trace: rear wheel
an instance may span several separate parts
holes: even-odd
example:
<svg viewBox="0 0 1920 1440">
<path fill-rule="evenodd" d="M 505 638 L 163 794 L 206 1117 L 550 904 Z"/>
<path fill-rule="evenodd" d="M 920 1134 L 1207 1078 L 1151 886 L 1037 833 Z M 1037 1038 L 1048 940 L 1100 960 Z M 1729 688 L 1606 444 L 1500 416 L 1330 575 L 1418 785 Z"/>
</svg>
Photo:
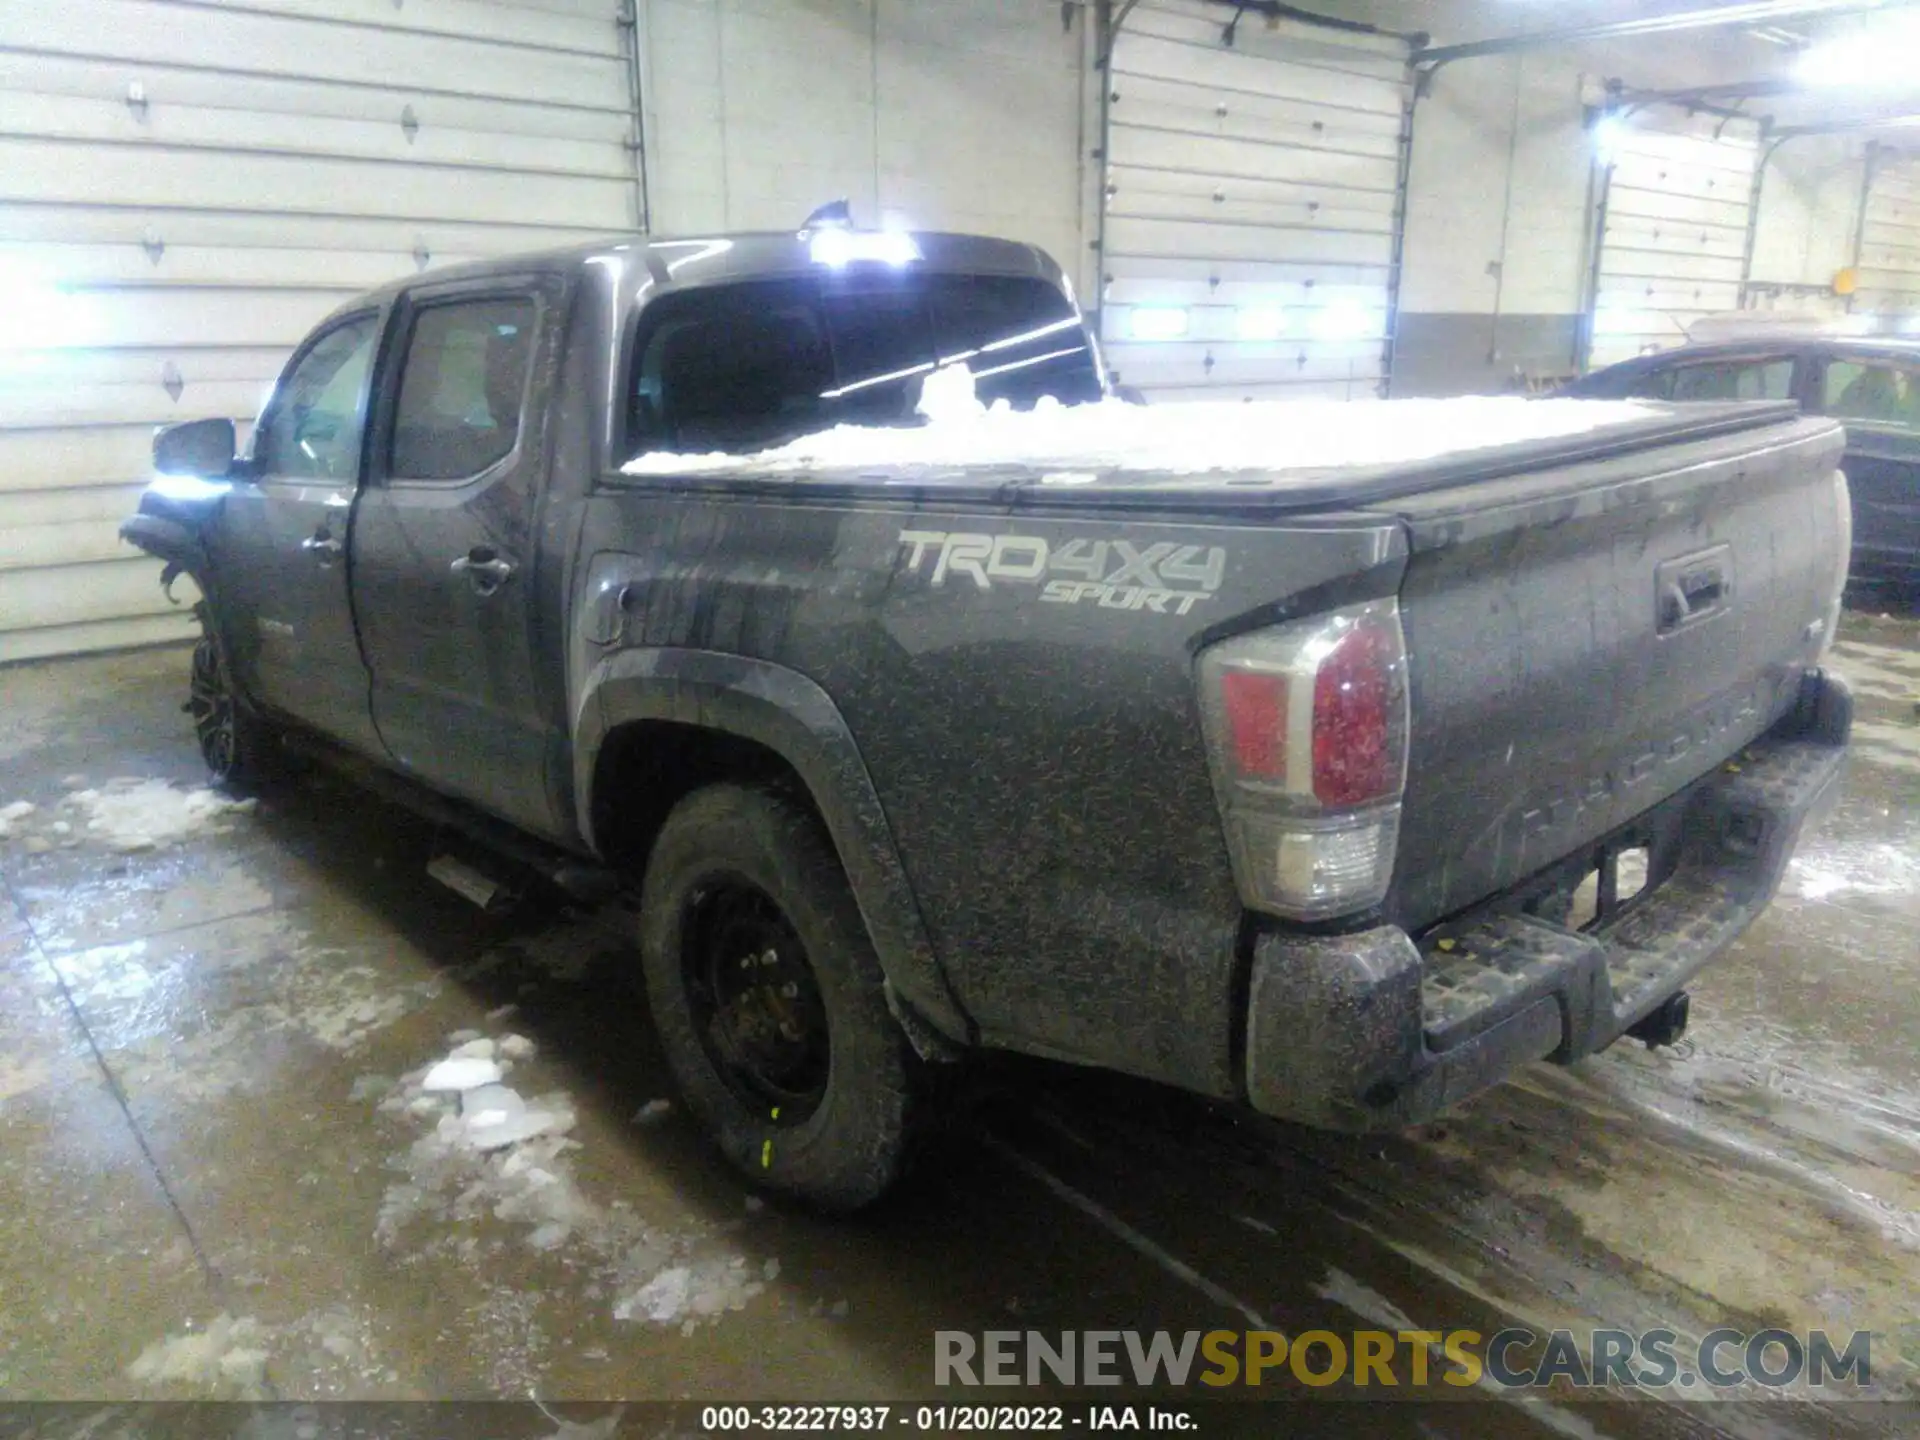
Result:
<svg viewBox="0 0 1920 1440">
<path fill-rule="evenodd" d="M 831 843 L 813 814 L 783 794 L 728 784 L 700 790 L 676 806 L 655 843 L 644 881 L 640 924 L 645 987 L 669 1063 L 689 1106 L 733 1164 L 756 1182 L 835 1210 L 853 1210 L 881 1196 L 905 1166 L 920 1097 L 921 1067 L 885 1003 L 881 971 Z"/>
</svg>

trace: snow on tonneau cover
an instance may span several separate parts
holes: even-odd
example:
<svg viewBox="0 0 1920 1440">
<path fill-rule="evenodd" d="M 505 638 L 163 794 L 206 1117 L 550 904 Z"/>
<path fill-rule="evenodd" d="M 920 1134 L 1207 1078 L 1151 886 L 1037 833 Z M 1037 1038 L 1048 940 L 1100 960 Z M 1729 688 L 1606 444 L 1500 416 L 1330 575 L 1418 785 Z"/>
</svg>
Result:
<svg viewBox="0 0 1920 1440">
<path fill-rule="evenodd" d="M 1414 930 L 1454 913 L 1595 842 L 1734 755 L 1791 707 L 1799 677 L 1829 643 L 1845 571 L 1847 511 L 1838 428 L 1780 405 L 1676 405 L 1496 397 L 1393 401 L 1051 405 L 1023 413 L 976 403 L 963 368 L 928 380 L 920 428 L 839 427 L 752 455 L 643 454 L 623 468 L 634 476 L 812 481 L 923 482 L 949 494 L 978 484 L 1023 507 L 1228 513 L 1236 523 L 1281 524 L 1307 509 L 1390 513 L 1406 527 L 1411 555 L 1398 597 L 1409 650 L 1412 722 L 1407 789 L 1387 919 Z"/>
<path fill-rule="evenodd" d="M 927 380 L 919 407 L 929 423 L 912 428 L 841 425 L 753 455 L 645 453 L 623 467 L 634 476 L 723 474 L 772 476 L 854 471 L 1017 467 L 1043 473 L 1044 483 L 1071 485 L 1122 476 L 1228 474 L 1299 487 L 1318 483 L 1328 472 L 1410 464 L 1493 447 L 1562 440 L 1665 417 L 1666 409 L 1631 401 L 1528 400 L 1513 396 L 1399 401 L 1357 409 L 1349 401 L 1194 403 L 1155 407 L 1112 401 L 1067 407 L 1045 398 L 1030 411 L 1015 411 L 1002 402 L 989 409 L 974 399 L 965 366 L 952 366 Z"/>
</svg>

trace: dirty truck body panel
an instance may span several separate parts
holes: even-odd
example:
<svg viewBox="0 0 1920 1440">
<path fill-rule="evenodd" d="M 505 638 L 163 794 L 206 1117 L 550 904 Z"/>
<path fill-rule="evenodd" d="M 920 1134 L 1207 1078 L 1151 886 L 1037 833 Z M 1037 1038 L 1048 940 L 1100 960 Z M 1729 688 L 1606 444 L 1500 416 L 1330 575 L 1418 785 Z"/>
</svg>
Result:
<svg viewBox="0 0 1920 1440">
<path fill-rule="evenodd" d="M 1832 788 L 1850 714 L 1843 689 L 1817 667 L 1834 619 L 1846 548 L 1839 431 L 1775 406 L 1667 407 L 1614 435 L 1340 474 L 1281 493 L 1240 477 L 1107 474 L 1061 489 L 1020 468 L 878 473 L 624 475 L 619 468 L 676 401 L 645 378 L 654 341 L 702 288 L 765 283 L 741 324 L 794 303 L 816 268 L 791 236 L 628 245 L 427 277 L 370 302 L 383 319 L 357 472 L 336 479 L 349 513 L 345 591 L 353 634 L 326 710 L 261 681 L 255 702 L 560 847 L 611 859 L 609 818 L 643 799 L 612 792 L 607 756 L 640 724 L 726 734 L 773 752 L 796 774 L 834 841 L 902 1019 L 919 1043 L 988 1044 L 1117 1068 L 1320 1124 L 1355 1129 L 1422 1119 L 1528 1060 L 1600 1049 L 1664 1002 L 1766 904 L 1800 827 Z M 1379 892 L 1339 913 L 1290 918 L 1250 896 L 1246 860 L 1223 809 L 1222 732 L 1247 764 L 1277 725 L 1321 758 L 1320 715 L 1231 711 L 1265 681 L 1212 693 L 1207 656 L 1330 616 L 1405 648 L 1355 683 L 1404 704 L 1404 784 L 1385 811 L 1398 831 Z M 402 356 L 439 305 L 489 301 L 480 342 L 496 416 L 517 382 L 518 430 L 489 429 L 474 474 L 426 457 L 404 475 Z M 239 655 L 266 648 L 264 585 L 315 560 L 294 538 L 232 551 L 224 530 L 275 482 L 239 465 L 223 498 L 151 492 L 128 534 L 199 556 L 221 643 Z M 928 274 L 1062 285 L 1050 261 L 1024 246 L 927 236 Z M 1616 855 L 1645 851 L 1647 886 L 1632 900 L 1613 895 Z M 1605 904 L 1583 929 L 1568 898 L 1596 867 Z"/>
</svg>

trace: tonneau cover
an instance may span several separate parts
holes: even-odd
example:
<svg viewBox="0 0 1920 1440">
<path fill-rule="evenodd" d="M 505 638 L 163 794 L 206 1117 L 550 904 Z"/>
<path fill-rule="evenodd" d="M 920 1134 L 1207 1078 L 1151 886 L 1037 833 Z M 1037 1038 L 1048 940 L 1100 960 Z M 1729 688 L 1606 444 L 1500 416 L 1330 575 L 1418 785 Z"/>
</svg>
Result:
<svg viewBox="0 0 1920 1440">
<path fill-rule="evenodd" d="M 1796 407 L 1778 402 L 1677 405 L 1632 401 L 1529 400 L 1518 396 L 1375 402 L 1198 403 L 1146 408 L 1113 401 L 1095 405 L 948 417 L 914 428 L 841 427 L 753 455 L 644 454 L 623 467 L 625 476 L 692 488 L 805 488 L 811 492 L 924 492 L 947 501 L 975 497 L 1003 503 L 1072 507 L 1279 511 L 1372 503 L 1472 481 L 1623 455 L 1658 446 L 1789 424 Z"/>
</svg>

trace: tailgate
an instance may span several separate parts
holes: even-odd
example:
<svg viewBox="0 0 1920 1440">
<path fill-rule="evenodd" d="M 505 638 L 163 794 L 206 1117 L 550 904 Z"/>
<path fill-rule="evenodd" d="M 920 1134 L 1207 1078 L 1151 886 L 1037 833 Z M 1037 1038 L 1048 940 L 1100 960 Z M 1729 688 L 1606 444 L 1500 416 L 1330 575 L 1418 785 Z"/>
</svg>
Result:
<svg viewBox="0 0 1920 1440">
<path fill-rule="evenodd" d="M 1411 556 L 1400 599 L 1409 653 L 1412 721 L 1407 787 L 1388 916 L 1412 930 L 1471 905 L 1588 846 L 1726 760 L 1792 706 L 1801 672 L 1818 657 L 1834 614 L 1847 554 L 1845 489 L 1836 472 L 1843 436 L 1829 421 L 1798 418 L 1742 433 L 1478 483 L 1390 503 L 1408 526 Z"/>
</svg>

